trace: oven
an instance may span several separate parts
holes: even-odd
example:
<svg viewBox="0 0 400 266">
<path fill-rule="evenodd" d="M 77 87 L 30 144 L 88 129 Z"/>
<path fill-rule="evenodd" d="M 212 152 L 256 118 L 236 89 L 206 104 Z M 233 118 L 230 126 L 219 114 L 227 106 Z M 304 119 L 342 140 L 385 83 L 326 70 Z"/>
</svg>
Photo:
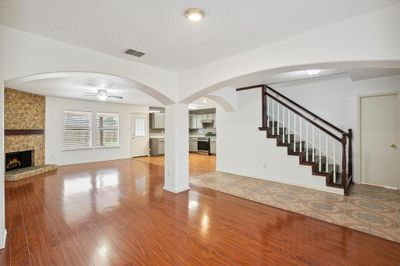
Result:
<svg viewBox="0 0 400 266">
<path fill-rule="evenodd" d="M 201 152 L 207 152 L 208 154 L 210 146 L 209 139 L 210 138 L 199 138 L 198 141 L 198 151 Z"/>
</svg>

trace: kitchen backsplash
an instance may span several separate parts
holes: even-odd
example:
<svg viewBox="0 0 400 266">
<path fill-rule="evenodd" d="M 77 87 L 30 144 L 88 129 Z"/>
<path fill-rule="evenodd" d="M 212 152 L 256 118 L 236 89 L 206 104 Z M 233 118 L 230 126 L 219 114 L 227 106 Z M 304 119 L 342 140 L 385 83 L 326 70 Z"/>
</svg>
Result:
<svg viewBox="0 0 400 266">
<path fill-rule="evenodd" d="M 216 129 L 214 128 L 202 128 L 200 129 L 189 129 L 189 134 L 192 135 L 206 135 L 208 133 L 214 133 L 214 134 L 216 133 Z"/>
</svg>

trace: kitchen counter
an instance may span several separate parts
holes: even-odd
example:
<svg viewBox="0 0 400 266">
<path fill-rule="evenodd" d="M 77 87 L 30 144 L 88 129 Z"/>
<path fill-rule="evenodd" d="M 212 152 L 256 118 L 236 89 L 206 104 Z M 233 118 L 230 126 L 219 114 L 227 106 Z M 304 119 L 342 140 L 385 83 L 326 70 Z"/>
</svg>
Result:
<svg viewBox="0 0 400 266">
<path fill-rule="evenodd" d="M 166 137 L 164 136 L 150 136 L 150 139 L 163 139 Z"/>
</svg>

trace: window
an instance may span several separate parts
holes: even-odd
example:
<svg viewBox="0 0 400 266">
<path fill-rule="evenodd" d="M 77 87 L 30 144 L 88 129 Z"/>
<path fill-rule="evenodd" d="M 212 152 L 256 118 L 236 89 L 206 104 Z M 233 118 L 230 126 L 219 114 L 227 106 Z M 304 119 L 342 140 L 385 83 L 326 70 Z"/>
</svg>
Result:
<svg viewBox="0 0 400 266">
<path fill-rule="evenodd" d="M 135 136 L 137 137 L 141 137 L 145 136 L 145 122 L 146 122 L 145 118 L 141 117 L 137 117 L 139 118 L 135 118 Z"/>
<path fill-rule="evenodd" d="M 96 147 L 110 147 L 119 145 L 119 115 L 111 113 L 97 113 L 96 122 L 97 120 Z"/>
<path fill-rule="evenodd" d="M 92 123 L 92 112 L 72 111 L 64 111 L 64 149 L 72 149 L 89 148 L 91 147 Z"/>
</svg>

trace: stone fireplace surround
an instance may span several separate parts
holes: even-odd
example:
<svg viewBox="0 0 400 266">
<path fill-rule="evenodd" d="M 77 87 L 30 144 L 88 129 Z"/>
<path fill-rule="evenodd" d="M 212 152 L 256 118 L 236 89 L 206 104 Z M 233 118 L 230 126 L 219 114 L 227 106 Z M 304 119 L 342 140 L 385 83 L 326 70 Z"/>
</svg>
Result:
<svg viewBox="0 0 400 266">
<path fill-rule="evenodd" d="M 4 113 L 5 135 L 5 153 L 28 151 L 32 150 L 34 155 L 33 158 L 33 166 L 29 167 L 12 170 L 6 172 L 5 177 L 6 181 L 14 181 L 29 177 L 49 171 L 53 171 L 57 168 L 53 165 L 51 166 L 45 165 L 45 136 L 44 132 L 45 124 L 45 104 L 46 98 L 42 96 L 6 88 L 5 91 Z"/>
</svg>

